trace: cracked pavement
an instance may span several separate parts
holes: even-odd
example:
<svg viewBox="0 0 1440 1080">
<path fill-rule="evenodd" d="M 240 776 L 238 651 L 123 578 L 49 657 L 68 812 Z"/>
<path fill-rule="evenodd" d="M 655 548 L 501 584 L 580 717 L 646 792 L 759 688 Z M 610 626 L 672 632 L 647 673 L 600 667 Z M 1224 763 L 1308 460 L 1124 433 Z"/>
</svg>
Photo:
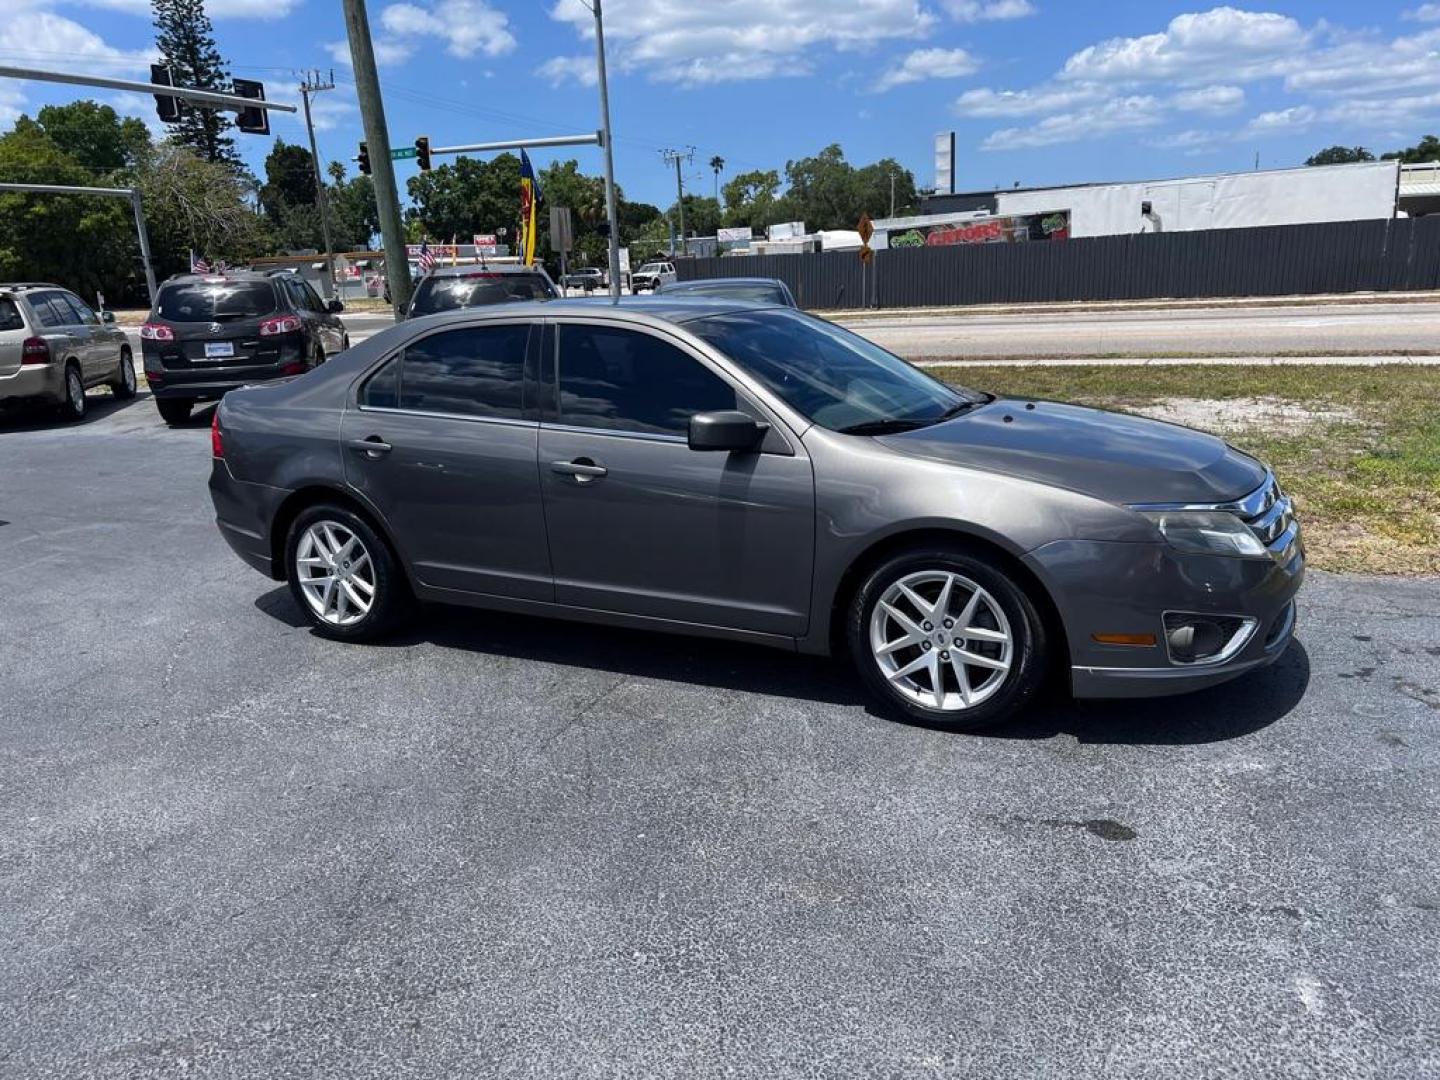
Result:
<svg viewBox="0 0 1440 1080">
<path fill-rule="evenodd" d="M 870 713 L 857 682 L 839 665 L 738 646 L 443 608 L 390 647 L 346 647 L 310 635 L 284 590 L 241 565 L 215 533 L 206 489 L 208 411 L 183 431 L 163 428 L 148 397 L 122 407 L 98 397 L 82 426 L 0 416 L 0 1077 L 338 1076 L 853 1077 L 1414 1077 L 1440 1075 L 1440 738 L 1440 582 L 1312 576 L 1302 593 L 1299 640 L 1274 669 L 1198 696 L 1147 703 L 1042 703 L 1017 725 L 980 738 L 899 726 Z"/>
</svg>

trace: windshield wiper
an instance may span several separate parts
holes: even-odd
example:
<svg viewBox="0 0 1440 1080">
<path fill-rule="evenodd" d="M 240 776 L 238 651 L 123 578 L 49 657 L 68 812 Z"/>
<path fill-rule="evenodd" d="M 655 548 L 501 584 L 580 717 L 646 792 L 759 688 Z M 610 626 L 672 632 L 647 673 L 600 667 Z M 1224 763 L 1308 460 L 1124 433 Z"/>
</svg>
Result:
<svg viewBox="0 0 1440 1080">
<path fill-rule="evenodd" d="M 928 421 L 896 419 L 883 419 L 863 422 L 837 429 L 840 434 L 853 435 L 879 435 L 899 433 L 914 430 L 927 425 Z"/>
</svg>

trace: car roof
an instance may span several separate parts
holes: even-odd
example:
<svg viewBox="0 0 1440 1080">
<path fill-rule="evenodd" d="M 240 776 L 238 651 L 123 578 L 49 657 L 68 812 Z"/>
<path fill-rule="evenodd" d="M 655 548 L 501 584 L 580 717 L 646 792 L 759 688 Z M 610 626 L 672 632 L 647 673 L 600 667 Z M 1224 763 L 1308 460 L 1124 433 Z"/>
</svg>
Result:
<svg viewBox="0 0 1440 1080">
<path fill-rule="evenodd" d="M 180 284 L 213 284 L 225 281 L 230 281 L 246 283 L 271 281 L 276 275 L 271 272 L 265 272 L 246 270 L 220 272 L 218 273 L 185 273 L 174 275 L 164 281 L 161 286 Z"/>
<path fill-rule="evenodd" d="M 727 298 L 658 295 L 653 297 L 579 298 L 518 302 L 449 311 L 414 318 L 401 325 L 423 324 L 433 326 L 484 319 L 500 320 L 522 316 L 542 318 L 570 315 L 594 315 L 615 311 L 625 316 L 624 320 L 654 325 L 662 323 L 681 324 L 704 317 L 756 310 L 787 311 L 793 310 L 776 304 Z"/>
<path fill-rule="evenodd" d="M 492 264 L 482 264 L 476 263 L 442 267 L 437 266 L 425 276 L 430 277 L 462 277 L 470 275 L 497 274 L 544 274 L 543 268 L 538 266 L 528 266 L 510 263 Z"/>
<path fill-rule="evenodd" d="M 0 283 L 0 291 L 13 292 L 21 292 L 38 289 L 56 289 L 68 291 L 65 287 L 54 283 L 42 282 L 15 282 L 13 283 Z"/>
</svg>

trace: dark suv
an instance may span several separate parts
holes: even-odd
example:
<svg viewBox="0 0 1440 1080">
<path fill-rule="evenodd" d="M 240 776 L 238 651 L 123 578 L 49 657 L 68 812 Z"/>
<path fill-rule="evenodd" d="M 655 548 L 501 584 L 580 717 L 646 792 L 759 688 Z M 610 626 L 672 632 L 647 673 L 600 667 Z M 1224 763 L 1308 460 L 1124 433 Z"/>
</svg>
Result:
<svg viewBox="0 0 1440 1080">
<path fill-rule="evenodd" d="M 223 274 L 183 274 L 167 280 L 160 288 L 154 308 L 141 331 L 145 373 L 161 416 L 171 425 L 183 423 L 196 403 L 218 399 L 231 389 L 250 383 L 299 374 L 324 362 L 328 356 L 348 347 L 348 337 L 337 313 L 344 307 L 337 299 L 326 303 L 304 279 L 289 273 L 228 272 Z"/>
</svg>

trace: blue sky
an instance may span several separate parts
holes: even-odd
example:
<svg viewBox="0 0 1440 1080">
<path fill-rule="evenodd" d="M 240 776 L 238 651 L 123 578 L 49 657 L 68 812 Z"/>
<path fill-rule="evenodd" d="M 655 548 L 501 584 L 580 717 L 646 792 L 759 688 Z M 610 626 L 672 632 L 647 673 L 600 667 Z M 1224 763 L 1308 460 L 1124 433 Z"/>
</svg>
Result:
<svg viewBox="0 0 1440 1080">
<path fill-rule="evenodd" d="M 855 163 L 891 155 L 933 184 L 932 136 L 957 130 L 959 188 L 1157 177 L 1242 169 L 1296 165 L 1317 148 L 1338 142 L 1391 150 L 1440 129 L 1440 3 L 1272 2 L 1230 6 L 1130 0 L 606 0 L 617 177 L 628 196 L 664 205 L 673 200 L 674 182 L 658 151 L 695 146 L 686 187 L 711 192 L 710 156 L 724 157 L 727 173 L 773 167 L 837 141 Z M 427 133 L 437 145 L 594 130 L 597 114 L 587 0 L 406 0 L 369 2 L 393 143 Z M 293 101 L 299 71 L 334 67 L 338 88 L 317 98 L 322 157 L 350 158 L 361 137 L 339 0 L 208 0 L 219 46 L 237 75 L 264 80 L 271 98 Z M 0 31 L 0 63 L 143 77 L 153 43 L 148 0 L 8 0 Z M 75 88 L 0 80 L 0 120 L 80 95 Z M 153 121 L 148 99 L 98 92 L 93 95 Z M 239 135 L 241 151 L 258 170 L 270 142 Z M 304 139 L 296 120 L 276 114 L 271 126 L 289 142 Z M 600 152 L 584 147 L 560 153 L 599 173 Z M 401 185 L 414 166 L 399 164 Z"/>
</svg>

